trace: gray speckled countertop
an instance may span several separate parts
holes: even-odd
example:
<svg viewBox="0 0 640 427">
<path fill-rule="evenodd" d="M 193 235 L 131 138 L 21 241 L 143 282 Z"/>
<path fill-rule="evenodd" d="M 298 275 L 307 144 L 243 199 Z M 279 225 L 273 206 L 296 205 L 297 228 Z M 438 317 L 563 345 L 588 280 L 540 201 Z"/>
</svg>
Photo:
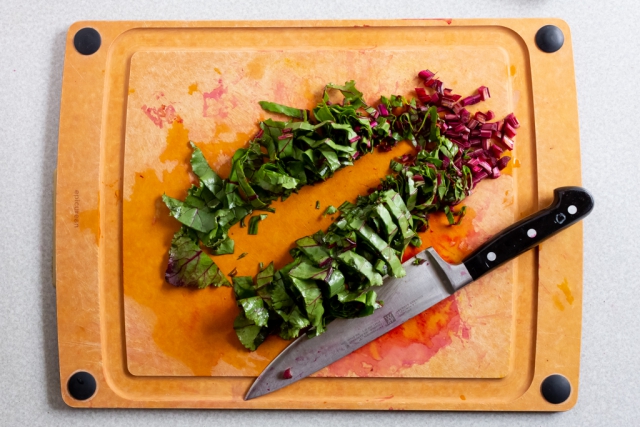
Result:
<svg viewBox="0 0 640 427">
<path fill-rule="evenodd" d="M 634 263 L 640 258 L 640 228 L 635 220 L 640 211 L 636 191 L 640 178 L 637 159 L 638 137 L 633 134 L 638 117 L 636 102 L 640 97 L 640 7 L 636 0 L 613 1 L 491 0 L 436 2 L 406 1 L 337 2 L 260 1 L 184 1 L 170 5 L 151 0 L 94 2 L 5 0 L 0 21 L 0 365 L 0 425 L 94 425 L 139 426 L 258 425 L 262 426 L 341 425 L 393 426 L 502 425 L 623 426 L 638 425 L 640 388 L 639 295 L 640 275 Z M 579 105 L 582 148 L 583 183 L 596 197 L 596 210 L 585 220 L 585 268 L 580 395 L 576 407 L 569 412 L 552 414 L 498 413 L 339 412 L 126 410 L 72 410 L 60 400 L 56 331 L 55 292 L 51 284 L 52 212 L 52 176 L 56 163 L 57 139 L 65 34 L 69 24 L 81 20 L 327 19 L 456 17 L 546 17 L 560 17 L 569 23 L 572 31 Z"/>
</svg>

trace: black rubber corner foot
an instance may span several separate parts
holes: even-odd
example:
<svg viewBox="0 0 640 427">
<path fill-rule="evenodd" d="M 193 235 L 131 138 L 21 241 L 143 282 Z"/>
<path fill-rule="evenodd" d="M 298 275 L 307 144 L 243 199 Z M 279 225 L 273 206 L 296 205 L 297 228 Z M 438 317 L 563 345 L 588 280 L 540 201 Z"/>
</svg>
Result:
<svg viewBox="0 0 640 427">
<path fill-rule="evenodd" d="M 101 37 L 97 30 L 93 28 L 87 27 L 81 29 L 75 34 L 74 39 L 74 46 L 79 53 L 83 55 L 91 55 L 98 51 L 101 45 Z"/>
<path fill-rule="evenodd" d="M 535 39 L 536 44 L 541 51 L 548 53 L 552 53 L 557 51 L 563 46 L 564 42 L 564 35 L 561 29 L 554 25 L 547 25 L 540 28 L 536 34 Z"/>
<path fill-rule="evenodd" d="M 96 380 L 89 372 L 80 371 L 73 374 L 69 379 L 67 384 L 69 393 L 75 400 L 86 400 L 90 398 L 95 394 L 97 386 Z"/>
<path fill-rule="evenodd" d="M 565 402 L 569 397 L 571 393 L 571 386 L 567 378 L 559 374 L 555 374 L 547 377 L 541 384 L 541 394 L 547 401 L 553 404 L 559 404 Z"/>
</svg>

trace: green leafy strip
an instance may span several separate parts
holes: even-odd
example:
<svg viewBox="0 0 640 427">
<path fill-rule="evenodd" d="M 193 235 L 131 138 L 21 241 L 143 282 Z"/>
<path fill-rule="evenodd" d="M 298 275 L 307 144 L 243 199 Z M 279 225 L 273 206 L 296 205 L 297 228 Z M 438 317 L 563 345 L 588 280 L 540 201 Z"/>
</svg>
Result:
<svg viewBox="0 0 640 427">
<path fill-rule="evenodd" d="M 259 222 L 267 218 L 267 214 L 260 214 L 262 215 L 252 216 L 249 221 L 248 234 L 251 235 L 257 235 L 258 233 L 258 226 Z"/>
<path fill-rule="evenodd" d="M 262 108 L 266 111 L 282 114 L 290 117 L 295 118 L 306 121 L 307 111 L 299 109 L 271 102 L 261 101 L 259 103 Z"/>
<path fill-rule="evenodd" d="M 197 243 L 197 238 L 192 231 L 183 227 L 174 236 L 169 253 L 169 261 L 165 276 L 166 281 L 174 286 L 183 287 L 194 287 L 202 289 L 212 285 L 216 287 L 230 285 L 225 276 L 207 254 L 204 253 Z"/>
<path fill-rule="evenodd" d="M 324 214 L 327 215 L 332 215 L 336 213 L 337 211 L 337 209 L 333 206 L 331 205 L 327 207 Z"/>
</svg>

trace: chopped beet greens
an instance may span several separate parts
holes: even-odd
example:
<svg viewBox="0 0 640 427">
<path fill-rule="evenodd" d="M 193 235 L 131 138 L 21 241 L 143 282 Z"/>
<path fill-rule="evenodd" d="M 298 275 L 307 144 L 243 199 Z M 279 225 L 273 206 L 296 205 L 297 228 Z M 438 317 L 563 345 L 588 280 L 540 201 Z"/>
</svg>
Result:
<svg viewBox="0 0 640 427">
<path fill-rule="evenodd" d="M 418 73 L 426 88 L 415 88 L 416 97 L 408 100 L 401 96 L 381 97 L 377 107 L 368 106 L 352 80 L 342 86 L 331 84 L 325 86 L 321 102 L 310 111 L 264 101 L 259 104 L 266 111 L 287 116 L 289 121 L 264 120 L 249 145 L 233 154 L 230 178 L 222 179 L 212 170 L 200 150 L 193 143 L 192 168 L 201 183 L 190 188 L 184 202 L 163 194 L 164 202 L 182 227 L 173 237 L 165 280 L 173 285 L 200 287 L 230 284 L 201 246 L 207 247 L 212 255 L 233 254 L 234 242 L 228 235 L 229 228 L 239 222 L 242 228 L 249 216 L 248 234 L 258 234 L 258 225 L 267 215 L 251 215 L 256 211 L 276 212 L 270 205 L 276 199 L 284 200 L 304 186 L 325 181 L 337 171 L 374 150 L 387 151 L 406 139 L 416 150 L 390 162 L 390 172 L 370 194 L 325 210 L 324 215 L 339 214 L 328 229 L 297 240 L 291 254 L 293 261 L 279 270 L 260 262 L 257 278 L 238 277 L 236 268 L 230 274 L 237 303 L 241 310 L 234 323 L 236 334 L 246 348 L 253 351 L 272 333 L 289 340 L 306 332 L 311 336 L 321 334 L 332 319 L 368 316 L 381 305 L 373 288 L 382 285 L 384 276 L 402 277 L 406 274 L 401 262 L 405 247 L 422 245 L 418 233 L 428 230 L 430 213 L 443 212 L 451 225 L 460 224 L 467 207 L 456 208 L 484 178 L 498 178 L 511 159 L 503 153 L 512 150 L 519 122 L 513 113 L 496 122 L 493 110 L 471 112 L 466 108 L 490 98 L 489 88 L 480 85 L 476 94 L 465 97 L 455 94 L 430 70 Z M 342 103 L 329 102 L 330 91 L 342 92 Z M 415 259 L 412 264 L 419 265 L 427 260 Z"/>
<path fill-rule="evenodd" d="M 262 215 L 252 216 L 249 221 L 248 234 L 253 235 L 257 235 L 258 233 L 258 226 L 259 222 L 267 218 L 267 214 L 260 214 Z"/>
<path fill-rule="evenodd" d="M 172 285 L 180 287 L 196 287 L 201 289 L 212 285 L 216 287 L 230 285 L 225 276 L 207 254 L 205 254 L 198 244 L 198 238 L 195 232 L 191 229 L 183 228 L 174 236 L 169 253 L 169 259 L 167 269 L 165 275 L 165 280 Z"/>
<path fill-rule="evenodd" d="M 332 215 L 336 213 L 337 211 L 337 209 L 333 206 L 331 205 L 326 208 L 324 215 Z"/>
</svg>

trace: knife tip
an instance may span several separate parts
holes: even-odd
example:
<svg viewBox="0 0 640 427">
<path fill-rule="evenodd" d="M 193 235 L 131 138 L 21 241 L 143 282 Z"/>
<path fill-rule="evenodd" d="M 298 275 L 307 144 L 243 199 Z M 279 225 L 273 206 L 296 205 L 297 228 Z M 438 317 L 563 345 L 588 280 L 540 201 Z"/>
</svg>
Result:
<svg viewBox="0 0 640 427">
<path fill-rule="evenodd" d="M 260 391 L 259 387 L 256 387 L 257 383 L 258 385 L 258 380 L 256 379 L 251 386 L 247 392 L 244 397 L 244 401 L 247 401 L 261 396 L 266 393 Z"/>
<path fill-rule="evenodd" d="M 249 390 L 244 397 L 244 401 L 248 401 L 253 399 L 259 396 L 258 395 L 257 393 L 254 393 L 250 390 Z"/>
</svg>

